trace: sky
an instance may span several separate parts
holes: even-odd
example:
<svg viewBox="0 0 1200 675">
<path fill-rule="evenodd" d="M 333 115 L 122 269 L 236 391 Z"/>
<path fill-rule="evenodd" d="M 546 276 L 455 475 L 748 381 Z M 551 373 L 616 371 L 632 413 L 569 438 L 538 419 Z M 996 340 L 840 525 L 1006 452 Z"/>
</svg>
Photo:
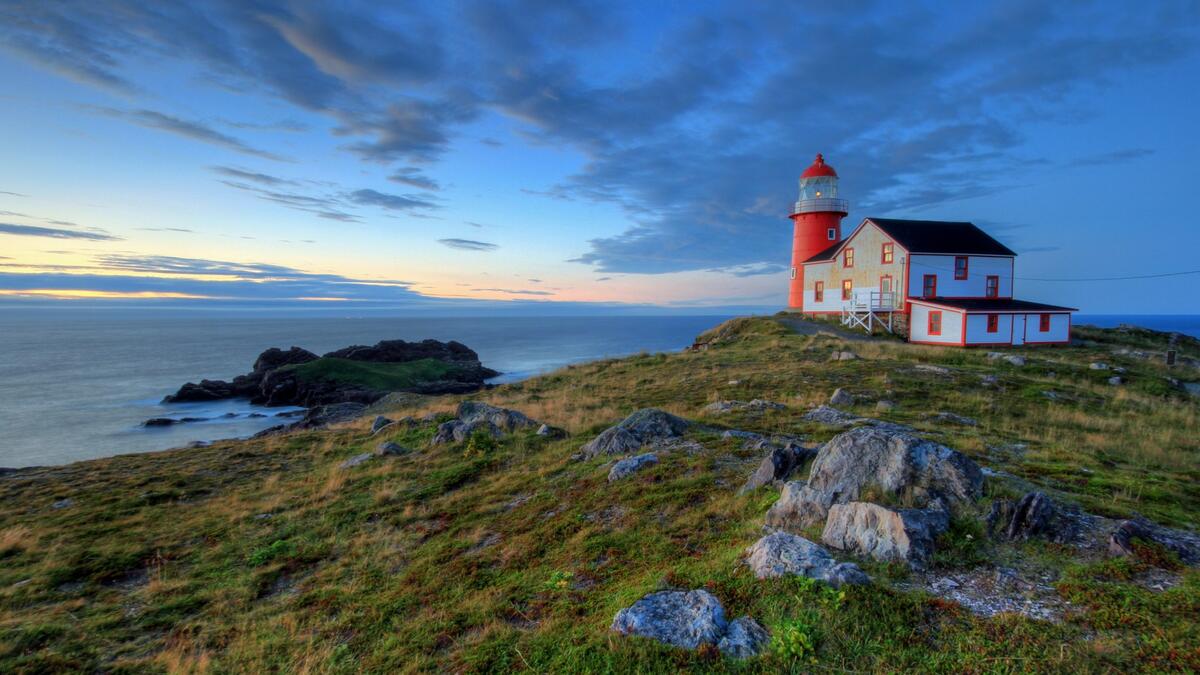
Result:
<svg viewBox="0 0 1200 675">
<path fill-rule="evenodd" d="M 67 307 L 150 306 L 357 311 L 710 311 L 733 308 L 772 311 L 786 305 L 791 226 L 798 176 L 819 151 L 838 171 L 850 208 L 845 231 L 870 216 L 973 221 L 1017 251 L 1017 297 L 1104 313 L 1200 313 L 1200 273 L 1200 236 L 1193 198 L 1200 169 L 1200 5 L 1196 2 L 559 2 L 302 2 L 262 0 L 150 3 L 139 0 L 0 0 L 0 304 Z"/>
</svg>

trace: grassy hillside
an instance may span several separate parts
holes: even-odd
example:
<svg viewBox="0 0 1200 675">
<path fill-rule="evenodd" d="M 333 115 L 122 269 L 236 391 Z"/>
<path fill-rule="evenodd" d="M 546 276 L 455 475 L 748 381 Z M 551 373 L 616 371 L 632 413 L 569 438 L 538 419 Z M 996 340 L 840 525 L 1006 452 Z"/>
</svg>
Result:
<svg viewBox="0 0 1200 675">
<path fill-rule="evenodd" d="M 404 362 L 368 362 L 337 358 L 324 357 L 306 363 L 286 366 L 280 370 L 294 371 L 301 381 L 327 381 L 381 391 L 409 389 L 419 384 L 449 378 L 459 372 L 460 368 L 444 361 L 430 358 Z"/>
<path fill-rule="evenodd" d="M 983 561 L 1019 564 L 1046 576 L 1069 608 L 1062 622 L 1043 622 L 1008 614 L 985 619 L 927 593 L 903 590 L 908 574 L 893 566 L 862 563 L 877 584 L 838 592 L 805 580 L 756 581 L 738 558 L 762 533 L 763 514 L 779 494 L 769 487 L 740 497 L 735 492 L 761 457 L 712 431 L 695 434 L 700 450 L 665 454 L 658 465 L 610 486 L 605 458 L 573 463 L 568 457 L 601 430 L 637 408 L 654 406 L 717 426 L 805 435 L 819 443 L 837 432 L 800 418 L 840 385 L 861 396 L 860 414 L 908 424 L 1005 475 L 988 477 L 980 513 L 993 498 L 1020 493 L 1023 480 L 1099 515 L 1123 516 L 1138 512 L 1166 524 L 1194 527 L 1200 513 L 1200 406 L 1164 381 L 1197 371 L 1168 372 L 1154 360 L 1113 354 L 1120 333 L 1084 329 L 1093 346 L 1023 351 L 1025 367 L 989 359 L 981 352 L 797 335 L 770 318 L 725 325 L 708 351 L 640 356 L 584 364 L 473 396 L 570 430 L 571 438 L 551 441 L 523 431 L 493 444 L 428 447 L 431 424 L 370 437 L 366 419 L 329 430 L 160 453 L 117 457 L 0 477 L 0 671 L 93 670 L 120 672 L 293 672 L 428 671 L 641 672 L 918 669 L 950 672 L 1200 670 L 1200 574 L 1152 552 L 1136 560 L 1081 557 L 1067 547 L 1040 542 L 997 544 L 967 525 L 951 530 L 935 573 Z M 616 611 L 660 587 L 709 588 L 733 617 L 749 613 L 774 634 L 773 650 L 761 658 L 738 662 L 614 635 L 608 629 Z M 712 400 L 753 398 L 783 402 L 788 410 L 705 419 L 701 411 Z M 339 469 L 344 459 L 372 449 L 382 439 L 415 448 L 415 453 Z M 397 414 L 451 411 L 461 397 L 424 398 Z M 980 424 L 966 427 L 928 418 L 936 410 L 974 417 Z M 1108 385 L 1112 372 L 1088 368 L 1096 360 L 1127 369 L 1125 386 Z M 830 362 L 832 350 L 856 351 L 860 360 Z M 876 399 L 895 401 L 892 411 L 875 412 Z M 914 368 L 919 363 L 944 366 L 947 374 Z"/>
</svg>

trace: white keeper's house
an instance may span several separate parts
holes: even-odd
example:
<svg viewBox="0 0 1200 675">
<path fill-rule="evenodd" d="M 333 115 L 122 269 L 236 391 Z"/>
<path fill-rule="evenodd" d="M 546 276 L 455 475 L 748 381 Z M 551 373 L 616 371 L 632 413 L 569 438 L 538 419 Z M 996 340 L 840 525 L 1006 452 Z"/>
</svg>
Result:
<svg viewBox="0 0 1200 675">
<path fill-rule="evenodd" d="M 877 326 L 906 335 L 912 343 L 957 346 L 1050 345 L 1070 342 L 1071 313 L 1078 310 L 1014 298 L 1015 253 L 972 223 L 866 217 L 848 237 L 841 238 L 841 220 L 847 212 L 846 201 L 837 197 L 837 174 L 819 157 L 802 175 L 800 197 L 793 212 L 794 232 L 789 310 L 810 314 L 839 315 L 844 324 L 871 330 Z"/>
</svg>

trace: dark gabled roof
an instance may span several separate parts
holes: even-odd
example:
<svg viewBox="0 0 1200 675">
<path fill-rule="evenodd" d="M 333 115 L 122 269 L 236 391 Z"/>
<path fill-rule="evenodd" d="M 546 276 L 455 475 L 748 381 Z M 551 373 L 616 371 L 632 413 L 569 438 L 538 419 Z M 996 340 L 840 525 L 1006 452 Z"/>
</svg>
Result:
<svg viewBox="0 0 1200 675">
<path fill-rule="evenodd" d="M 970 222 L 913 220 L 880 218 L 866 218 L 888 234 L 911 254 L 959 254 L 1015 256 L 1014 252 Z"/>
<path fill-rule="evenodd" d="M 1063 307 L 1023 300 L 1002 298 L 991 299 L 987 298 L 914 298 L 909 301 L 916 303 L 927 303 L 973 312 L 1070 312 L 1079 311 L 1075 308 Z"/>
<path fill-rule="evenodd" d="M 1013 256 L 1018 255 L 970 222 L 893 219 L 872 217 L 867 219 L 847 237 L 804 261 L 810 263 L 833 260 L 842 247 L 854 237 L 868 221 L 873 223 L 911 254 L 955 254 Z"/>
</svg>

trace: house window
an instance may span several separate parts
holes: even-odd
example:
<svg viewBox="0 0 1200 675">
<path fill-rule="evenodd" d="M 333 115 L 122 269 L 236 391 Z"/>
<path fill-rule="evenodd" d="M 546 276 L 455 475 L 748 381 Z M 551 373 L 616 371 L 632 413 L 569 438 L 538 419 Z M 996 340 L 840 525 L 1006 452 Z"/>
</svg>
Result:
<svg viewBox="0 0 1200 675">
<path fill-rule="evenodd" d="M 814 285 L 814 301 L 818 303 L 823 302 L 824 296 L 824 281 L 817 281 Z"/>
<path fill-rule="evenodd" d="M 937 293 L 937 278 L 936 274 L 928 274 L 923 276 L 923 286 L 922 297 L 929 298 L 936 297 Z"/>
<path fill-rule="evenodd" d="M 893 243 L 882 243 L 881 263 L 885 264 L 889 264 L 893 263 L 894 255 L 894 247 Z"/>
<path fill-rule="evenodd" d="M 988 314 L 987 317 L 987 333 L 997 333 L 999 328 L 999 321 L 998 323 L 999 316 L 995 314 Z"/>
<path fill-rule="evenodd" d="M 942 311 L 930 311 L 928 315 L 928 334 L 932 336 L 937 336 L 941 335 L 942 327 Z"/>
<path fill-rule="evenodd" d="M 957 256 L 955 259 L 955 273 L 954 278 L 957 280 L 964 280 L 968 278 L 968 257 L 964 256 Z"/>
<path fill-rule="evenodd" d="M 827 228 L 827 239 L 831 241 L 836 241 L 836 228 Z"/>
<path fill-rule="evenodd" d="M 880 277 L 880 291 L 884 293 L 890 293 L 892 290 L 892 285 L 893 283 L 891 275 L 884 275 Z"/>
<path fill-rule="evenodd" d="M 999 277 L 997 276 L 991 275 L 986 277 L 986 283 L 985 294 L 987 298 L 998 298 L 999 282 Z"/>
<path fill-rule="evenodd" d="M 852 280 L 847 279 L 842 281 L 842 300 L 849 300 L 852 298 L 853 284 Z"/>
<path fill-rule="evenodd" d="M 790 277 L 791 279 L 795 279 L 797 275 L 797 271 L 796 267 L 792 267 L 790 273 Z"/>
<path fill-rule="evenodd" d="M 1041 314 L 1039 318 L 1039 332 L 1049 332 L 1051 328 L 1051 314 Z"/>
<path fill-rule="evenodd" d="M 844 268 L 852 268 L 854 265 L 854 248 L 846 248 L 843 254 L 843 264 Z"/>
</svg>

